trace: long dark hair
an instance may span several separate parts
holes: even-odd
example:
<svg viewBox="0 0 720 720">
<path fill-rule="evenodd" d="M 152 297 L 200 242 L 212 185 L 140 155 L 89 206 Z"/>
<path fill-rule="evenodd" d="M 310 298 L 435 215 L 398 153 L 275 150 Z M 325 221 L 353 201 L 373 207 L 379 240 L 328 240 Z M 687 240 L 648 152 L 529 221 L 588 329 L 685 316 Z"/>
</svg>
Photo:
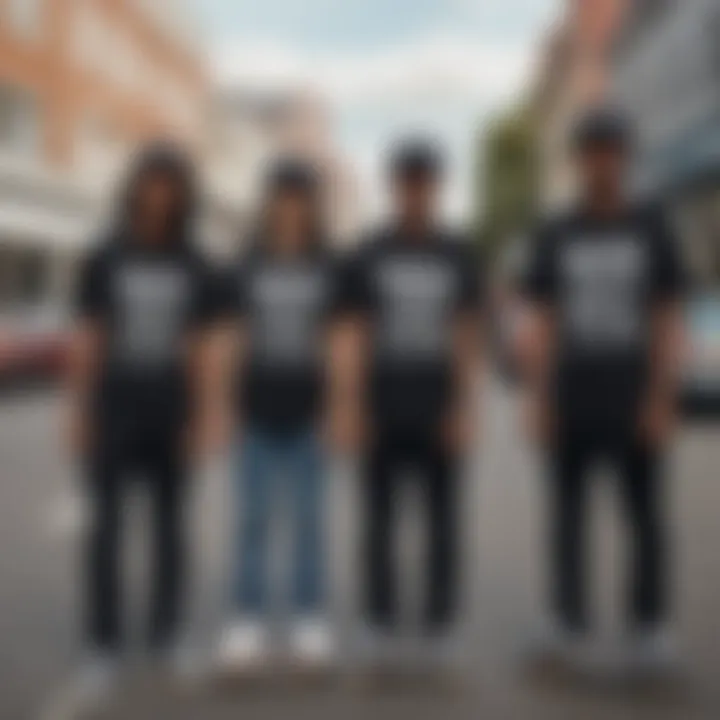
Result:
<svg viewBox="0 0 720 720">
<path fill-rule="evenodd" d="M 126 237 L 137 215 L 145 182 L 152 177 L 160 176 L 170 179 L 177 189 L 179 198 L 168 230 L 170 238 L 176 243 L 187 244 L 190 240 L 190 231 L 198 209 L 199 199 L 195 169 L 189 155 L 177 144 L 167 141 L 153 141 L 140 150 L 132 162 L 121 189 L 119 199 L 116 206 L 116 229 L 118 235 Z"/>
<path fill-rule="evenodd" d="M 312 218 L 307 233 L 307 242 L 306 251 L 311 252 L 321 250 L 327 245 L 328 239 L 325 189 L 321 172 L 317 165 L 306 160 L 293 157 L 282 157 L 275 161 L 269 168 L 265 176 L 263 196 L 257 218 L 253 240 L 254 249 L 267 250 L 271 239 L 272 209 L 277 198 L 287 192 L 295 192 L 302 196 L 311 206 Z"/>
</svg>

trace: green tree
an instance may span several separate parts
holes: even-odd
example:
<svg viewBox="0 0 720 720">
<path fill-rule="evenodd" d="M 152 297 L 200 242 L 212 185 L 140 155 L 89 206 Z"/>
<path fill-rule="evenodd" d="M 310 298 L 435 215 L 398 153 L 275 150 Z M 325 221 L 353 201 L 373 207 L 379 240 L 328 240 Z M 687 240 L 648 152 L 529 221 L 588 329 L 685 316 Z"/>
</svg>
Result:
<svg viewBox="0 0 720 720">
<path fill-rule="evenodd" d="M 485 131 L 480 138 L 477 170 L 478 200 L 478 239 L 485 253 L 491 257 L 497 254 L 506 243 L 527 229 L 537 209 L 537 171 L 538 167 L 535 122 L 532 111 L 526 106 L 521 105 L 504 112 L 491 120 Z"/>
</svg>

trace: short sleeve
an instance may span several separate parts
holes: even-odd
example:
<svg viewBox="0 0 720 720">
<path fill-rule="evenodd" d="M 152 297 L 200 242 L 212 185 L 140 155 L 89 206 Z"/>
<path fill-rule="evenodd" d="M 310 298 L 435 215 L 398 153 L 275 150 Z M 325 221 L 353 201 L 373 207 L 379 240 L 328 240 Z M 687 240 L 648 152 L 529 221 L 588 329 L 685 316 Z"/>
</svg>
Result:
<svg viewBox="0 0 720 720">
<path fill-rule="evenodd" d="M 360 248 L 342 259 L 338 264 L 335 306 L 338 311 L 345 314 L 362 314 L 370 311 L 372 304 L 372 296 L 369 275 L 369 264 L 367 248 Z"/>
<path fill-rule="evenodd" d="M 85 259 L 81 264 L 75 288 L 73 304 L 75 314 L 78 318 L 96 320 L 105 319 L 109 313 L 110 305 L 110 286 L 106 253 L 96 250 Z"/>
<path fill-rule="evenodd" d="M 520 274 L 520 287 L 523 296 L 530 302 L 551 303 L 556 300 L 558 292 L 558 276 L 556 258 L 556 248 L 555 235 L 549 227 L 543 227 L 531 236 Z"/>
<path fill-rule="evenodd" d="M 671 301 L 680 299 L 687 289 L 687 273 L 677 239 L 665 216 L 659 215 L 655 221 L 653 229 L 655 254 L 653 286 L 653 299 L 658 302 Z"/>
</svg>

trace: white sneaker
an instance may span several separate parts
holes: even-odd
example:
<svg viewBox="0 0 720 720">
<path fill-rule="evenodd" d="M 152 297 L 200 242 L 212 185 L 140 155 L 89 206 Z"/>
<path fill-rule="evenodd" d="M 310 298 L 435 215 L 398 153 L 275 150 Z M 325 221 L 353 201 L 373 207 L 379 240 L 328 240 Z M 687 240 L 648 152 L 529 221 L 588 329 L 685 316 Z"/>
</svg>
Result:
<svg viewBox="0 0 720 720">
<path fill-rule="evenodd" d="M 637 632 L 630 638 L 627 649 L 626 658 L 627 670 L 631 672 L 650 673 L 660 673 L 671 672 L 677 669 L 679 664 L 679 659 L 677 647 L 674 636 L 668 628 L 661 627 Z"/>
<path fill-rule="evenodd" d="M 65 693 L 58 697 L 44 712 L 43 716 L 49 718 L 56 718 L 75 717 L 101 710 L 111 697 L 117 686 L 120 672 L 120 664 L 114 656 L 103 655 L 99 654 L 90 658 L 80 669 Z"/>
<path fill-rule="evenodd" d="M 581 665 L 587 660 L 588 642 L 584 633 L 572 630 L 553 620 L 547 620 L 537 628 L 531 641 L 529 654 L 531 662 L 545 662 L 569 664 L 574 666 Z"/>
<path fill-rule="evenodd" d="M 266 628 L 262 622 L 244 619 L 234 622 L 225 628 L 222 635 L 219 650 L 219 662 L 222 667 L 233 670 L 244 670 L 253 668 L 264 663 L 268 657 L 268 642 Z"/>
<path fill-rule="evenodd" d="M 463 642 L 463 638 L 455 631 L 449 631 L 444 633 L 431 635 L 421 646 L 421 652 L 417 653 L 418 657 L 423 657 L 428 665 L 433 668 L 449 669 L 459 669 L 465 659 L 465 652 L 466 648 Z"/>
<path fill-rule="evenodd" d="M 199 653 L 188 645 L 184 644 L 176 644 L 163 651 L 159 658 L 162 669 L 175 680 L 182 683 L 190 684 L 200 680 L 207 668 L 204 668 Z"/>
<path fill-rule="evenodd" d="M 402 638 L 389 628 L 365 622 L 359 626 L 356 638 L 356 659 L 360 666 L 367 668 L 397 664 L 398 659 L 404 655 Z"/>
<path fill-rule="evenodd" d="M 325 665 L 331 662 L 335 652 L 335 644 L 332 632 L 327 622 L 317 618 L 307 618 L 297 622 L 291 631 L 290 646 L 293 658 L 305 664 L 316 665 Z"/>
</svg>

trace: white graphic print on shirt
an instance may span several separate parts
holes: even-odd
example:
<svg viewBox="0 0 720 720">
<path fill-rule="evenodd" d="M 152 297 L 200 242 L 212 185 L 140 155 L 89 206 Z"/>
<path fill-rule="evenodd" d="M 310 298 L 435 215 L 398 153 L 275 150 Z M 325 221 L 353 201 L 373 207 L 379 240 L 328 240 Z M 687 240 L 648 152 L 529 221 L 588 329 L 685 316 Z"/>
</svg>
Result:
<svg viewBox="0 0 720 720">
<path fill-rule="evenodd" d="M 563 313 L 571 341 L 577 346 L 595 350 L 613 350 L 630 348 L 642 340 L 640 336 L 643 329 L 643 293 L 647 272 L 647 260 L 644 246 L 633 237 L 622 235 L 615 237 L 582 238 L 565 245 L 561 260 L 561 269 L 563 284 Z"/>
<path fill-rule="evenodd" d="M 393 356 L 435 357 L 443 354 L 448 345 L 447 318 L 457 291 L 456 278 L 446 263 L 425 259 L 391 259 L 381 264 L 378 269 L 377 284 L 381 306 L 381 327 L 379 341 L 381 352 Z"/>
<path fill-rule="evenodd" d="M 123 267 L 117 277 L 117 287 L 119 303 L 118 353 L 124 361 L 132 363 L 152 363 L 163 362 L 177 358 L 181 350 L 180 343 L 189 297 L 188 277 L 181 268 L 170 266 L 154 267 L 136 264 Z"/>
<path fill-rule="evenodd" d="M 270 267 L 259 272 L 251 284 L 251 299 L 255 337 L 255 346 L 258 357 L 264 362 L 271 363 L 299 362 L 312 361 L 320 350 L 318 332 L 327 291 L 325 278 L 319 270 L 308 268 L 292 268 Z"/>
</svg>

